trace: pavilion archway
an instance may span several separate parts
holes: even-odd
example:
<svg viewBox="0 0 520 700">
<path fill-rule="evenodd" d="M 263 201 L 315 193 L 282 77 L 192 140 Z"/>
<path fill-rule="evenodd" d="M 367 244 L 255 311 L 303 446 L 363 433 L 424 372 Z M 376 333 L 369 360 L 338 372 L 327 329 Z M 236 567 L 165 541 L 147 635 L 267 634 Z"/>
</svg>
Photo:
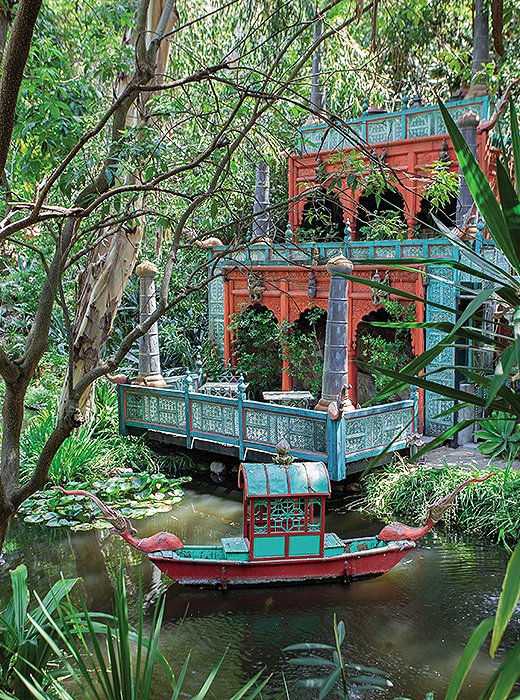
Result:
<svg viewBox="0 0 520 700">
<path fill-rule="evenodd" d="M 355 240 L 365 240 L 369 237 L 367 229 L 373 222 L 376 214 L 384 216 L 389 214 L 394 215 L 403 228 L 403 233 L 406 233 L 405 203 L 401 194 L 396 189 L 388 188 L 377 196 L 373 193 L 362 194 L 359 199 L 357 206 L 357 211 L 355 227 Z M 395 238 L 398 236 L 392 236 L 389 238 Z"/>
</svg>

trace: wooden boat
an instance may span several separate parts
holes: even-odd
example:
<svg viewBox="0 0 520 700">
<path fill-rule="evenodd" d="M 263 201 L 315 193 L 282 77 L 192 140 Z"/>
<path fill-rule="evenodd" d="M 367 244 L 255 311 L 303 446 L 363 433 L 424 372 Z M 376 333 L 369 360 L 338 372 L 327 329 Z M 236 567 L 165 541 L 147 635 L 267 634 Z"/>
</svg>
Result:
<svg viewBox="0 0 520 700">
<path fill-rule="evenodd" d="M 81 490 L 68 491 L 58 486 L 63 493 L 88 496 L 99 506 L 104 518 L 112 523 L 119 535 L 135 548 L 147 554 L 149 559 L 171 579 L 181 584 L 218 587 L 328 581 L 333 579 L 349 581 L 380 576 L 398 564 L 416 545 L 416 540 L 429 531 L 451 505 L 457 493 L 469 483 L 486 479 L 469 479 L 447 496 L 428 508 L 427 521 L 423 527 L 415 528 L 398 523 L 385 526 L 377 536 L 343 540 L 334 533 L 325 533 L 325 501 L 330 495 L 330 483 L 326 465 L 321 462 L 304 462 L 290 463 L 290 458 L 281 456 L 276 464 L 243 463 L 239 469 L 239 484 L 243 489 L 243 536 L 222 538 L 220 545 L 196 546 L 184 545 L 176 535 L 162 532 L 140 540 L 128 519 L 104 504 L 91 493 Z"/>
</svg>

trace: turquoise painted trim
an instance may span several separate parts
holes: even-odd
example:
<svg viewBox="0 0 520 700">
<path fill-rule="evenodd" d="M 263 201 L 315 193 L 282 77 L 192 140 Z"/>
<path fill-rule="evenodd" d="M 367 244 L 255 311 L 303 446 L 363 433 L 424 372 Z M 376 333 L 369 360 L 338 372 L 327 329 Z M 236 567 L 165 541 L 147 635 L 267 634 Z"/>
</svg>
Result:
<svg viewBox="0 0 520 700">
<path fill-rule="evenodd" d="M 346 461 L 345 457 L 346 449 L 345 435 L 346 431 L 346 425 L 343 419 L 334 420 L 327 416 L 327 447 L 329 458 L 328 465 L 329 475 L 332 480 L 339 481 L 345 478 L 346 474 Z"/>
<path fill-rule="evenodd" d="M 180 437 L 186 437 L 186 431 L 184 427 L 166 424 L 156 423 L 151 423 L 143 421 L 133 420 L 126 420 L 125 425 L 128 427 L 134 427 L 143 429 L 149 431 L 162 432 L 174 434 Z"/>
<path fill-rule="evenodd" d="M 381 404 L 359 409 L 345 413 L 343 417 L 345 421 L 353 420 L 358 417 L 364 417 L 384 413 L 388 413 L 406 408 L 413 408 L 413 400 L 403 400 L 403 401 L 387 404 Z"/>
<path fill-rule="evenodd" d="M 401 241 L 394 240 L 386 241 L 359 241 L 324 243 L 322 242 L 295 244 L 281 244 L 270 246 L 254 246 L 254 258 L 248 249 L 222 260 L 222 267 L 238 265 L 246 263 L 258 266 L 266 265 L 275 267 L 309 263 L 312 259 L 312 252 L 317 249 L 319 257 L 324 261 L 330 257 L 336 252 L 340 252 L 345 249 L 349 258 L 355 261 L 364 261 L 372 258 L 383 264 L 385 259 L 406 258 L 415 258 L 456 259 L 456 249 L 448 238 L 423 239 L 412 238 Z M 411 255 L 404 250 L 411 247 L 420 248 L 420 252 L 415 255 Z M 218 246 L 213 249 L 217 254 L 225 252 L 225 247 Z M 292 257 L 292 252 L 298 252 L 298 259 Z"/>
<path fill-rule="evenodd" d="M 330 488 L 329 475 L 324 463 L 316 461 L 304 462 L 298 461 L 291 465 L 289 472 L 285 466 L 273 463 L 267 463 L 260 465 L 256 463 L 245 463 L 240 466 L 239 482 L 243 479 L 245 498 L 282 497 L 305 497 L 330 496 Z"/>
<path fill-rule="evenodd" d="M 124 408 L 124 401 L 125 397 L 124 386 L 120 385 L 117 385 L 117 391 L 118 413 L 118 420 L 119 434 L 122 436 L 128 436 L 128 431 L 125 423 Z"/>
<path fill-rule="evenodd" d="M 369 449 L 346 454 L 345 460 L 347 464 L 353 462 L 377 456 L 381 454 L 387 447 L 387 445 L 379 445 L 379 446 Z M 393 444 L 390 449 L 386 450 L 390 453 L 398 451 L 407 448 L 407 441 L 401 441 Z"/>
<path fill-rule="evenodd" d="M 311 461 L 321 461 L 327 463 L 329 458 L 328 453 L 306 451 L 291 447 L 291 455 L 299 459 Z M 248 451 L 262 452 L 268 454 L 276 454 L 277 452 L 276 446 L 265 443 L 248 441 L 244 441 L 244 452 L 247 457 Z"/>
<path fill-rule="evenodd" d="M 392 112 L 379 113 L 373 114 L 363 113 L 361 117 L 344 121 L 356 132 L 366 141 L 372 145 L 379 143 L 390 143 L 408 139 L 436 137 L 446 135 L 447 131 L 432 132 L 429 128 L 428 133 L 417 136 L 409 136 L 408 121 L 417 115 L 441 115 L 438 105 L 428 105 L 426 106 L 411 107 Z M 338 149 L 355 147 L 353 140 L 346 134 L 341 134 L 326 124 L 313 124 L 300 127 L 298 141 L 299 152 L 308 154 Z M 488 119 L 493 102 L 486 96 L 455 101 L 446 103 L 446 107 L 450 111 L 477 106 L 481 106 L 481 119 Z M 387 138 L 380 141 L 371 140 L 369 126 L 374 124 L 385 123 L 389 124 L 393 122 L 399 125 L 399 138 Z M 324 134 L 328 130 L 329 135 L 337 134 L 339 144 L 331 148 L 319 148 L 316 142 L 321 141 L 320 134 Z M 315 136 L 314 143 L 308 143 L 311 135 Z"/>
<path fill-rule="evenodd" d="M 289 556 L 316 556 L 320 554 L 320 535 L 291 535 L 289 538 Z"/>
<path fill-rule="evenodd" d="M 255 536 L 253 540 L 253 558 L 266 558 L 281 557 L 285 556 L 285 541 L 286 539 L 284 535 L 280 535 L 276 536 Z"/>
<path fill-rule="evenodd" d="M 244 419 L 244 394 L 239 390 L 237 397 L 237 419 L 238 425 L 239 447 L 239 459 L 242 460 L 245 458 L 244 441 L 245 430 Z"/>
<path fill-rule="evenodd" d="M 324 412 L 242 400 L 242 409 L 249 412 L 240 422 L 240 399 L 201 394 L 190 390 L 190 382 L 188 377 L 185 391 L 126 385 L 118 389 L 119 407 L 126 401 L 128 414 L 131 405 L 131 417 L 125 419 L 121 408 L 119 416 L 122 431 L 132 427 L 182 437 L 191 450 L 195 440 L 222 444 L 237 450 L 241 459 L 245 459 L 250 451 L 268 454 L 276 454 L 275 440 L 280 439 L 272 431 L 279 418 L 288 426 L 288 437 L 296 443 L 292 448 L 293 455 L 300 460 L 327 462 L 330 477 L 335 481 L 345 477 L 348 463 L 379 454 L 387 447 L 386 442 L 378 445 L 373 444 L 378 437 L 370 428 L 367 419 L 378 417 L 380 425 L 386 425 L 386 415 L 391 422 L 391 415 L 396 411 L 404 413 L 394 423 L 401 425 L 412 424 L 414 401 L 410 400 L 358 409 L 345 415 L 342 421 L 331 421 Z M 252 439 L 246 439 L 247 431 L 252 428 L 250 418 L 254 422 L 256 413 L 264 416 L 269 429 Z M 361 437 L 358 450 L 346 454 L 347 439 L 357 430 L 355 420 L 360 419 L 359 433 Z M 401 450 L 407 445 L 404 437 L 390 447 L 390 451 Z M 206 427 L 201 406 L 214 407 L 206 419 L 210 422 Z M 132 396 L 149 396 L 138 401 L 129 401 Z M 301 437 L 305 440 L 300 448 L 296 447 Z M 384 438 L 389 440 L 394 436 L 387 432 Z M 327 447 L 327 454 L 321 451 L 322 445 Z M 193 420 L 197 421 L 197 428 L 193 428 Z M 179 424 L 164 422 L 178 420 Z M 319 448 L 314 451 L 308 447 Z"/>
</svg>

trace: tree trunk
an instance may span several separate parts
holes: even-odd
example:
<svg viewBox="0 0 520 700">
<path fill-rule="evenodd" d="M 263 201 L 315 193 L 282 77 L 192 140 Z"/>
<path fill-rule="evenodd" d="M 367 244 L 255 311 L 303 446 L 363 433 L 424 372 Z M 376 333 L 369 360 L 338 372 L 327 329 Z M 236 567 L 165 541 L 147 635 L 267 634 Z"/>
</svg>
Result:
<svg viewBox="0 0 520 700">
<path fill-rule="evenodd" d="M 4 509 L 0 508 L 0 561 L 1 559 L 1 554 L 3 550 L 4 545 L 9 529 L 11 517 L 11 512 L 4 511 Z"/>
<path fill-rule="evenodd" d="M 91 255 L 88 263 L 80 277 L 76 318 L 73 334 L 73 352 L 72 377 L 68 376 L 62 392 L 62 403 L 71 388 L 91 369 L 98 365 L 125 289 L 134 268 L 144 232 L 140 222 L 135 222 L 130 231 L 120 226 L 111 236 L 97 245 Z M 168 0 L 152 0 L 148 6 L 146 36 L 156 37 L 163 13 L 168 4 Z M 163 80 L 169 56 L 169 43 L 163 40 L 158 46 L 155 58 L 156 67 L 153 81 L 159 85 Z M 146 120 L 146 96 L 130 107 L 124 117 L 124 125 L 134 125 Z M 172 29 L 177 17 L 174 7 L 162 31 L 166 33 Z M 118 80 L 116 91 L 119 95 L 128 84 L 129 76 L 124 76 Z M 90 389 L 80 399 L 80 410 L 85 413 L 89 401 Z M 139 37 L 134 34 L 129 43 L 135 45 Z M 134 180 L 134 175 L 130 175 L 127 181 Z"/>
</svg>

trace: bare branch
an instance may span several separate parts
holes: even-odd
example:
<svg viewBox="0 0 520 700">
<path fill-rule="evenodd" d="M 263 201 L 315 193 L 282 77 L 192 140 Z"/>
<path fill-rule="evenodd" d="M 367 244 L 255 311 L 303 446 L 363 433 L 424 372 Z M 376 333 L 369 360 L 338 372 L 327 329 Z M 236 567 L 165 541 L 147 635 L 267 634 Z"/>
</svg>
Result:
<svg viewBox="0 0 520 700">
<path fill-rule="evenodd" d="M 41 0 L 20 0 L 13 24 L 9 41 L 5 55 L 0 82 L 0 173 L 4 171 L 10 147 L 15 117 L 16 105 L 25 67 L 29 53 L 34 30 L 41 4 Z"/>
</svg>

